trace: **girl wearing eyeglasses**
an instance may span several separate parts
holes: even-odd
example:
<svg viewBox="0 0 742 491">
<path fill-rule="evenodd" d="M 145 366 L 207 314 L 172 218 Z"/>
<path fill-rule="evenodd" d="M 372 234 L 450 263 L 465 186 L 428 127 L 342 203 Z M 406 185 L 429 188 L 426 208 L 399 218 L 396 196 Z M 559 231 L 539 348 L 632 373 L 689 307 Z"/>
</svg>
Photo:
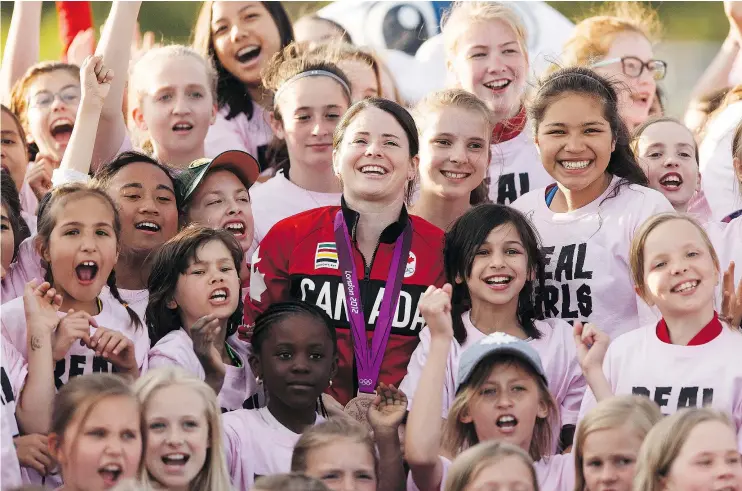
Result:
<svg viewBox="0 0 742 491">
<path fill-rule="evenodd" d="M 656 40 L 659 29 L 659 21 L 655 12 L 634 2 L 611 2 L 609 13 L 588 18 L 576 25 L 572 35 L 564 45 L 562 62 L 564 66 L 584 66 L 592 68 L 598 73 L 626 88 L 619 93 L 619 105 L 620 115 L 630 132 L 648 119 L 657 93 L 657 82 L 665 77 L 667 66 L 665 62 L 654 58 L 653 45 Z"/>
</svg>

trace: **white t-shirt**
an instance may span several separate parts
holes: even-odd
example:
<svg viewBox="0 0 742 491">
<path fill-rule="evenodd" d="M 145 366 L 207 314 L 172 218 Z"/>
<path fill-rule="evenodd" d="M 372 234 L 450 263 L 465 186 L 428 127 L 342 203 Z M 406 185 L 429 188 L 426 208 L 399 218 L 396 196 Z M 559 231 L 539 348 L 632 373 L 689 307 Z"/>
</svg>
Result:
<svg viewBox="0 0 742 491">
<path fill-rule="evenodd" d="M 293 432 L 279 423 L 266 407 L 258 409 L 250 410 L 243 409 L 225 413 L 222 417 L 225 440 L 227 467 L 234 488 L 240 490 L 250 489 L 257 477 L 290 472 L 293 448 L 301 435 Z M 325 419 L 317 414 L 315 424 L 321 423 Z"/>
<path fill-rule="evenodd" d="M 21 354 L 3 334 L 0 338 L 2 346 L 2 360 L 0 360 L 1 393 L 0 393 L 2 405 L 3 417 L 8 416 L 7 421 L 3 418 L 3 423 L 8 425 L 7 429 L 10 431 L 10 438 L 18 436 L 19 432 L 15 415 L 17 402 L 28 373 L 28 367 Z"/>
<path fill-rule="evenodd" d="M 739 362 L 739 355 L 742 350 L 742 333 L 725 325 L 720 335 L 706 344 L 694 346 L 688 346 L 665 343 L 657 337 L 655 324 L 650 324 L 622 335 L 613 341 L 609 347 L 603 365 L 603 370 L 615 395 L 638 394 L 648 396 L 658 404 L 663 414 L 671 414 L 682 408 L 708 406 L 729 413 L 737 427 L 738 443 L 742 449 L 742 366 Z M 580 412 L 580 420 L 597 403 L 592 391 L 588 387 Z"/>
<path fill-rule="evenodd" d="M 253 243 L 255 247 L 259 244 L 271 228 L 279 221 L 299 213 L 313 209 L 328 206 L 339 206 L 341 201 L 341 193 L 320 193 L 307 190 L 298 186 L 285 177 L 283 171 L 279 171 L 275 176 L 264 183 L 251 187 L 250 192 L 252 210 L 255 226 L 254 239 Z"/>
<path fill-rule="evenodd" d="M 243 366 L 240 368 L 230 365 L 225 366 L 226 370 L 223 384 L 218 396 L 219 403 L 223 410 L 230 411 L 242 408 L 246 399 L 250 398 L 258 392 L 258 385 L 247 361 L 251 353 L 250 344 L 237 338 L 239 335 L 235 334 L 228 338 L 227 342 L 239 357 Z M 149 369 L 173 365 L 180 366 L 205 381 L 205 373 L 202 365 L 194 351 L 192 339 L 183 328 L 170 332 L 160 339 L 149 351 Z M 258 407 L 251 403 L 250 407 Z"/>
<path fill-rule="evenodd" d="M 0 432 L 1 445 L 0 454 L 0 460 L 2 463 L 2 470 L 0 476 L 0 482 L 4 489 L 10 489 L 22 486 L 21 470 L 13 440 L 12 434 L 15 423 L 15 419 L 8 412 L 4 410 L 1 416 L 2 418 Z"/>
<path fill-rule="evenodd" d="M 719 257 L 722 273 L 727 269 L 731 261 L 735 261 L 735 288 L 742 280 L 742 215 L 726 224 L 718 243 L 714 243 L 716 249 Z"/>
<path fill-rule="evenodd" d="M 134 343 L 135 355 L 140 372 L 146 371 L 147 365 L 147 353 L 149 349 L 149 338 L 146 326 L 136 328 L 132 325 L 127 311 L 122 304 L 112 298 L 105 287 L 99 296 L 102 304 L 101 312 L 94 317 L 99 326 L 120 332 L 129 338 Z M 71 347 L 65 357 L 56 363 L 54 375 L 56 385 L 58 389 L 68 381 L 69 377 L 97 372 L 113 373 L 113 365 L 101 357 L 96 356 L 94 351 L 76 341 Z M 27 351 L 26 322 L 22 296 L 3 305 L 2 316 L 2 332 L 25 359 Z M 67 312 L 58 312 L 59 317 L 63 318 Z M 92 326 L 89 331 L 91 335 L 96 331 Z"/>
<path fill-rule="evenodd" d="M 732 141 L 736 127 L 742 119 L 742 101 L 731 104 L 710 121 L 704 138 L 699 148 L 699 166 L 702 178 L 701 184 L 712 211 L 715 219 L 720 220 L 726 216 L 742 208 L 742 194 L 733 168 Z"/>
<path fill-rule="evenodd" d="M 253 107 L 253 117 L 248 120 L 246 113 L 241 113 L 229 120 L 225 119 L 230 110 L 228 106 L 223 107 L 218 113 L 214 124 L 209 127 L 205 142 L 206 155 L 215 156 L 227 150 L 242 150 L 248 152 L 257 159 L 259 155 L 259 149 L 268 145 L 273 140 L 273 133 L 269 123 L 269 115 L 261 106 L 255 103 Z"/>
<path fill-rule="evenodd" d="M 510 204 L 522 195 L 532 190 L 544 187 L 554 182 L 553 178 L 545 171 L 535 143 L 531 135 L 530 125 L 527 125 L 525 129 L 513 139 L 497 144 L 491 145 L 491 161 L 488 169 L 489 183 L 489 198 L 493 203 Z"/>
<path fill-rule="evenodd" d="M 575 211 L 564 213 L 555 213 L 546 206 L 544 189 L 535 190 L 523 196 L 511 205 L 528 216 L 540 235 L 546 262 L 546 287 L 540 299 L 546 316 L 593 323 L 614 338 L 654 318 L 646 304 L 636 294 L 630 277 L 629 258 L 630 243 L 635 232 L 650 216 L 663 212 L 674 212 L 670 203 L 661 193 L 649 188 L 634 185 L 622 186 L 618 195 L 607 199 L 619 181 L 616 176 L 603 194 L 591 203 Z"/>
<path fill-rule="evenodd" d="M 549 388 L 559 406 L 562 425 L 576 424 L 580 405 L 586 388 L 586 384 L 576 357 L 576 350 L 570 325 L 560 319 L 555 318 L 542 321 L 535 321 L 535 325 L 541 334 L 542 338 L 529 340 L 530 345 L 539 353 L 546 375 Z M 447 362 L 443 396 L 443 410 L 442 417 L 446 418 L 454 399 L 460 356 L 468 348 L 486 336 L 472 324 L 469 311 L 461 315 L 467 334 L 465 342 L 462 346 L 454 339 L 451 344 L 451 348 Z M 425 326 L 420 335 L 420 343 L 412 354 L 407 370 L 407 374 L 400 385 L 400 389 L 408 396 L 408 408 L 411 408 L 417 386 L 430 349 L 431 338 L 429 329 Z"/>
<path fill-rule="evenodd" d="M 573 453 L 554 455 L 533 463 L 537 479 L 540 491 L 574 491 L 575 485 L 575 466 Z M 444 491 L 449 469 L 453 463 L 444 456 L 439 456 L 442 466 L 443 471 L 441 480 L 440 491 Z M 412 477 L 412 473 L 409 473 L 407 481 L 406 491 L 420 491 Z"/>
</svg>

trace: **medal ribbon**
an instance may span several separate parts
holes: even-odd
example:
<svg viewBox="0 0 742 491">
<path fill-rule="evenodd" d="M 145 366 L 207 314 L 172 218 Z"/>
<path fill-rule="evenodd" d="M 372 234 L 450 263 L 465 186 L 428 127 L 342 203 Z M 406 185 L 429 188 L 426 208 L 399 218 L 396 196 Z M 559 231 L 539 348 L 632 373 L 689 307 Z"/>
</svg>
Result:
<svg viewBox="0 0 742 491">
<path fill-rule="evenodd" d="M 408 221 L 403 232 L 395 242 L 393 254 L 378 317 L 372 337 L 372 349 L 370 349 L 366 333 L 366 322 L 360 292 L 360 287 L 353 257 L 351 238 L 342 211 L 340 209 L 335 216 L 334 229 L 338 258 L 345 295 L 347 315 L 351 330 L 360 392 L 369 394 L 373 393 L 376 386 L 396 310 L 407 260 L 411 246 L 412 234 L 412 224 Z"/>
</svg>

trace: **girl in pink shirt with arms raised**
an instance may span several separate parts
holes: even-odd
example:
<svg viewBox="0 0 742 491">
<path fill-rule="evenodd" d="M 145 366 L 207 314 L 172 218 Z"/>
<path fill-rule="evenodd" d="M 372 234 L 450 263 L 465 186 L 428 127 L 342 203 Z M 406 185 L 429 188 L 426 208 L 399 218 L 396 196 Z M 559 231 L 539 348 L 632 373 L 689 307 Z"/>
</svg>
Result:
<svg viewBox="0 0 742 491">
<path fill-rule="evenodd" d="M 431 334 L 430 348 L 406 426 L 405 455 L 411 470 L 407 489 L 426 491 L 443 490 L 452 460 L 466 449 L 482 441 L 503 441 L 514 444 L 528 452 L 535 466 L 541 488 L 545 491 L 565 491 L 574 489 L 574 463 L 569 455 L 553 455 L 554 428 L 559 424 L 559 409 L 549 390 L 545 372 L 538 354 L 529 343 L 501 331 L 486 336 L 463 352 L 458 365 L 454 400 L 444 425 L 440 423 L 442 408 L 440 393 L 444 390 L 447 361 L 454 336 L 451 301 L 452 287 L 448 283 L 442 288 L 429 287 L 422 299 L 420 308 Z"/>
<path fill-rule="evenodd" d="M 486 204 L 473 208 L 455 222 L 447 233 L 444 248 L 444 263 L 447 279 L 453 285 L 452 300 L 452 318 L 454 335 L 446 365 L 446 376 L 443 389 L 443 411 L 441 415 L 445 420 L 456 397 L 456 379 L 461 357 L 467 349 L 492 333 L 505 333 L 526 341 L 538 352 L 545 370 L 549 389 L 560 408 L 561 424 L 554 428 L 556 438 L 563 427 L 562 443 L 564 448 L 570 445 L 585 387 L 569 325 L 561 319 L 544 319 L 535 298 L 544 281 L 544 265 L 537 234 L 529 222 L 520 212 L 504 205 Z M 407 375 L 401 385 L 402 390 L 415 396 L 417 387 L 421 384 L 425 364 L 432 346 L 431 330 L 425 327 L 420 335 L 421 341 L 412 356 Z"/>
</svg>

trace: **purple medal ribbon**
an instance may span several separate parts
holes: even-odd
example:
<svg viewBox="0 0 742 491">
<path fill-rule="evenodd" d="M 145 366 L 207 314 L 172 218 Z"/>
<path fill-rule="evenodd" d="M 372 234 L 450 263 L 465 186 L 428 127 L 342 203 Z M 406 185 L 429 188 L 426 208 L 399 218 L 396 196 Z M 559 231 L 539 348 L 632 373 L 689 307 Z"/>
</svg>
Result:
<svg viewBox="0 0 742 491">
<path fill-rule="evenodd" d="M 352 243 L 342 211 L 340 209 L 335 216 L 334 229 L 340 269 L 345 294 L 347 315 L 351 330 L 360 392 L 369 394 L 374 392 L 379 375 L 383 358 L 390 334 L 394 315 L 396 310 L 407 260 L 411 246 L 412 228 L 409 219 L 403 232 L 396 240 L 388 277 L 384 289 L 384 293 L 372 339 L 372 350 L 369 349 L 366 333 L 366 323 L 355 264 L 352 255 Z"/>
</svg>

